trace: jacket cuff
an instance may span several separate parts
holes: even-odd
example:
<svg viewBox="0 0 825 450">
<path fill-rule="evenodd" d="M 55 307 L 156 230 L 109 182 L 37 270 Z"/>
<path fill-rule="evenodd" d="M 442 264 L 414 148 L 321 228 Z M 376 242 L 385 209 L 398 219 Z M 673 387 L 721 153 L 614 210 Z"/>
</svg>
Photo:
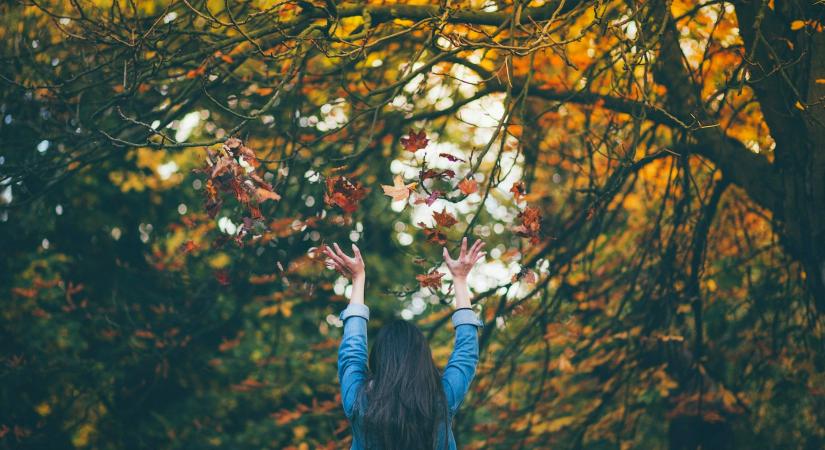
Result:
<svg viewBox="0 0 825 450">
<path fill-rule="evenodd" d="M 479 320 L 475 312 L 474 313 L 471 309 L 463 308 L 455 311 L 452 315 L 452 321 L 454 328 L 460 325 L 464 324 L 468 324 L 476 326 L 480 328 L 484 326 L 483 322 Z"/>
<path fill-rule="evenodd" d="M 362 304 L 356 304 L 350 303 L 339 315 L 339 319 L 343 322 L 348 318 L 354 316 L 358 316 L 363 318 L 368 321 L 369 319 L 369 309 L 366 305 Z"/>
</svg>

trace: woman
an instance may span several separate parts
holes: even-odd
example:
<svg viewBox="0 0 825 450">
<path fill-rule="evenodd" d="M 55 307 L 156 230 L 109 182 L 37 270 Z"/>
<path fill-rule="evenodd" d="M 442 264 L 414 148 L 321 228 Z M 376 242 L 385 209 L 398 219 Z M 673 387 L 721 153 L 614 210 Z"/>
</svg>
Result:
<svg viewBox="0 0 825 450">
<path fill-rule="evenodd" d="M 428 343 L 419 329 L 408 321 L 396 320 L 382 327 L 367 361 L 367 324 L 370 310 L 364 303 L 365 266 L 359 249 L 353 244 L 354 257 L 346 256 L 337 245 L 325 248 L 329 266 L 351 279 L 353 284 L 349 305 L 339 315 L 344 324 L 344 334 L 339 348 L 338 371 L 344 412 L 351 423 L 353 436 L 352 449 L 412 450 L 455 449 L 456 445 L 450 424 L 472 381 L 478 360 L 478 328 L 484 326 L 471 309 L 467 277 L 474 264 L 484 256 L 482 241 L 476 241 L 469 250 L 464 237 L 458 259 L 453 260 L 445 248 L 443 252 L 444 260 L 453 277 L 456 301 L 452 320 L 456 334 L 454 350 L 444 371 L 440 374 L 434 363 Z"/>
</svg>

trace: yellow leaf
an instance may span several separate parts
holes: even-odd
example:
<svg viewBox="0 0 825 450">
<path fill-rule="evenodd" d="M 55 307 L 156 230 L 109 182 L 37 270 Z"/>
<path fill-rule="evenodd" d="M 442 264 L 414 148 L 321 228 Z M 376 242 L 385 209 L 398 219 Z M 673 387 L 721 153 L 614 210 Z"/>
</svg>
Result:
<svg viewBox="0 0 825 450">
<path fill-rule="evenodd" d="M 567 426 L 572 424 L 575 420 L 575 417 L 571 416 L 566 416 L 564 417 L 557 418 L 548 422 L 542 431 L 547 432 L 556 432 Z"/>
<path fill-rule="evenodd" d="M 797 101 L 794 106 L 798 109 L 804 111 L 806 110 L 806 106 L 804 105 L 799 101 Z"/>
<path fill-rule="evenodd" d="M 268 200 L 274 200 L 276 201 L 281 199 L 281 196 L 275 192 L 264 188 L 258 188 L 256 192 L 259 200 L 261 202 Z"/>
<path fill-rule="evenodd" d="M 806 25 L 805 21 L 800 20 L 796 20 L 791 22 L 791 26 L 790 26 L 792 31 L 796 31 L 802 28 Z"/>
<path fill-rule="evenodd" d="M 825 84 L 825 78 L 822 78 L 815 80 L 815 83 L 818 84 Z"/>
<path fill-rule="evenodd" d="M 49 404 L 45 402 L 42 402 L 35 407 L 35 411 L 41 416 L 46 416 L 50 414 L 51 412 L 51 408 Z"/>
<path fill-rule="evenodd" d="M 295 438 L 299 440 L 303 439 L 306 435 L 308 431 L 308 427 L 301 425 L 294 427 L 293 431 Z"/>
<path fill-rule="evenodd" d="M 277 314 L 279 307 L 278 305 L 271 305 L 273 306 L 266 307 L 261 309 L 258 313 L 259 317 L 264 317 L 271 316 Z"/>
<path fill-rule="evenodd" d="M 220 269 L 228 265 L 230 261 L 230 257 L 225 253 L 220 253 L 209 259 L 208 263 L 212 268 L 216 269 Z"/>
</svg>

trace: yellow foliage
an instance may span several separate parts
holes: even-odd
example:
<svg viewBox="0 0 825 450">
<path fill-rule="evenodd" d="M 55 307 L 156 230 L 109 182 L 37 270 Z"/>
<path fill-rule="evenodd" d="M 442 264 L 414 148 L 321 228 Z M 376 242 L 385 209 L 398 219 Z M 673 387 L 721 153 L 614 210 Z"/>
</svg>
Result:
<svg viewBox="0 0 825 450">
<path fill-rule="evenodd" d="M 208 262 L 209 266 L 215 269 L 221 269 L 227 266 L 231 261 L 230 256 L 223 252 L 221 252 L 210 258 Z"/>
</svg>

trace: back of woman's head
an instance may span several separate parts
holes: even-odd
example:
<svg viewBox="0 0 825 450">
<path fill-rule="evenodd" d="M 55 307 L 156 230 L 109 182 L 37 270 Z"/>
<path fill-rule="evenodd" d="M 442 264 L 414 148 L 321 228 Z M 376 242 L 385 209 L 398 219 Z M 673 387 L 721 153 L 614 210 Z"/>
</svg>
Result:
<svg viewBox="0 0 825 450">
<path fill-rule="evenodd" d="M 365 386 L 367 405 L 362 415 L 368 446 L 384 449 L 415 450 L 430 450 L 435 448 L 439 428 L 446 422 L 447 410 L 445 396 L 441 386 L 440 375 L 434 363 L 427 339 L 416 326 L 404 320 L 396 320 L 381 328 L 369 357 L 371 380 Z"/>
</svg>

